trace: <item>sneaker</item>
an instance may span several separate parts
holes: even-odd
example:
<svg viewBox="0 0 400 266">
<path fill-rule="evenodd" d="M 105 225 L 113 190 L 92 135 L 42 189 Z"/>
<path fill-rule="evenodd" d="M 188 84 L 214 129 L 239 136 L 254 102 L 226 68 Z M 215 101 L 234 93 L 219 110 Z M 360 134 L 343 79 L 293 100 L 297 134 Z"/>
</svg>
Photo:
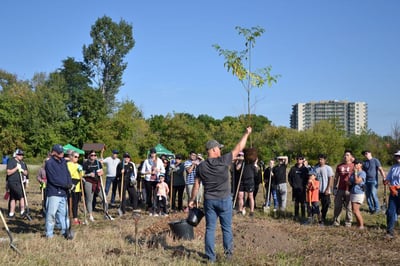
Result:
<svg viewBox="0 0 400 266">
<path fill-rule="evenodd" d="M 387 235 L 386 233 L 385 239 L 390 240 L 392 240 L 394 237 L 394 235 L 389 233 Z"/>
<path fill-rule="evenodd" d="M 249 216 L 252 217 L 254 217 L 254 212 L 250 212 Z"/>
<path fill-rule="evenodd" d="M 364 230 L 366 228 L 363 226 L 359 226 L 358 229 L 360 230 Z"/>
<path fill-rule="evenodd" d="M 121 209 L 119 207 L 118 212 L 119 216 L 123 216 L 123 213 Z"/>
<path fill-rule="evenodd" d="M 94 222 L 94 217 L 92 216 L 90 216 L 89 219 L 91 222 Z"/>
<path fill-rule="evenodd" d="M 141 211 L 141 209 L 134 209 L 133 212 L 136 213 L 140 213 Z"/>
<path fill-rule="evenodd" d="M 8 216 L 8 218 L 15 218 L 15 213 L 9 213 Z"/>
<path fill-rule="evenodd" d="M 351 227 L 351 223 L 345 223 L 345 227 Z"/>
<path fill-rule="evenodd" d="M 153 213 L 151 212 L 150 211 L 149 216 L 153 216 Z"/>
<path fill-rule="evenodd" d="M 241 212 L 244 217 L 246 214 L 246 210 L 243 208 Z"/>
<path fill-rule="evenodd" d="M 154 213 L 153 216 L 158 217 L 159 215 L 160 214 Z"/>
<path fill-rule="evenodd" d="M 273 212 L 276 212 L 278 210 L 275 208 L 274 207 Z"/>
</svg>

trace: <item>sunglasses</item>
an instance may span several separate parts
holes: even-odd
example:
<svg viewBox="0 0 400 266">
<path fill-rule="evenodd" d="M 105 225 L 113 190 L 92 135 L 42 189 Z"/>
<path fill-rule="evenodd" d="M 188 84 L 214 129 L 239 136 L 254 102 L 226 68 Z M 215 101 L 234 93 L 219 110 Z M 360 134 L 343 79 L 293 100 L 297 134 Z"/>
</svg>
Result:
<svg viewBox="0 0 400 266">
<path fill-rule="evenodd" d="M 95 154 L 90 154 L 90 156 L 98 156 Z"/>
<path fill-rule="evenodd" d="M 79 158 L 79 156 L 74 156 L 74 158 Z"/>
</svg>

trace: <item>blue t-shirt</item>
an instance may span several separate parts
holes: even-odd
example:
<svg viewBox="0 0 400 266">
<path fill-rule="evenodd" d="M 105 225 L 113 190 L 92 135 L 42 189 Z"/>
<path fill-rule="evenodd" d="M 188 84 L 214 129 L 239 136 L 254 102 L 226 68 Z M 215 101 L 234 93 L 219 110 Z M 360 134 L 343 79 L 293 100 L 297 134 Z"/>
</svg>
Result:
<svg viewBox="0 0 400 266">
<path fill-rule="evenodd" d="M 365 160 L 363 163 L 363 169 L 366 173 L 366 182 L 371 183 L 377 183 L 378 181 L 378 170 L 380 166 L 381 168 L 381 164 L 379 160 L 375 158 L 371 158 L 370 160 Z"/>
<path fill-rule="evenodd" d="M 362 178 L 362 182 L 358 184 L 355 183 L 355 173 L 352 174 L 349 179 L 352 185 L 351 190 L 351 194 L 362 194 L 364 193 L 364 189 L 366 178 L 366 173 L 363 171 L 359 171 L 357 175 Z"/>
</svg>

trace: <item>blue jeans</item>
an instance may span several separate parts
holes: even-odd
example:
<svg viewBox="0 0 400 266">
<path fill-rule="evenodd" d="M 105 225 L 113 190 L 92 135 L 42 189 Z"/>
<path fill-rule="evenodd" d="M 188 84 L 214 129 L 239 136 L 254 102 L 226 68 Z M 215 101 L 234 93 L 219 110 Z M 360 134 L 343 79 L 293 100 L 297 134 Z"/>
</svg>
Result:
<svg viewBox="0 0 400 266">
<path fill-rule="evenodd" d="M 389 198 L 388 208 L 386 212 L 387 228 L 387 233 L 391 235 L 393 235 L 394 231 L 394 227 L 397 219 L 397 211 L 400 210 L 400 196 L 394 196 L 390 195 Z"/>
<path fill-rule="evenodd" d="M 60 224 L 61 230 L 61 234 L 64 235 L 66 234 L 66 231 L 69 226 L 68 212 L 67 197 L 51 196 L 47 197 L 46 204 L 46 213 L 45 228 L 46 238 L 53 238 L 54 227 L 57 220 L 57 225 Z"/>
<path fill-rule="evenodd" d="M 271 186 L 270 191 L 270 196 L 269 194 L 270 198 L 268 199 L 266 199 L 266 206 L 270 207 L 271 203 L 270 200 L 272 195 L 274 205 L 274 209 L 277 209 L 278 208 L 278 204 L 277 191 L 275 187 Z M 268 186 L 267 189 L 267 193 L 266 197 L 268 197 Z"/>
<path fill-rule="evenodd" d="M 108 196 L 109 188 L 110 190 L 111 185 L 115 179 L 117 177 L 113 176 L 108 176 L 106 177 L 105 192 L 106 196 Z"/>
<path fill-rule="evenodd" d="M 375 182 L 366 182 L 365 185 L 367 203 L 368 203 L 369 210 L 371 213 L 380 211 L 380 205 L 377 193 L 377 183 Z"/>
<path fill-rule="evenodd" d="M 231 256 L 233 251 L 233 243 L 232 220 L 232 200 L 230 196 L 224 199 L 218 199 L 214 200 L 206 199 L 204 201 L 204 207 L 206 222 L 205 245 L 205 252 L 207 257 L 209 261 L 213 262 L 216 260 L 215 247 L 215 234 L 217 219 L 219 217 L 221 227 L 223 236 L 223 242 L 224 254 L 227 256 Z"/>
</svg>

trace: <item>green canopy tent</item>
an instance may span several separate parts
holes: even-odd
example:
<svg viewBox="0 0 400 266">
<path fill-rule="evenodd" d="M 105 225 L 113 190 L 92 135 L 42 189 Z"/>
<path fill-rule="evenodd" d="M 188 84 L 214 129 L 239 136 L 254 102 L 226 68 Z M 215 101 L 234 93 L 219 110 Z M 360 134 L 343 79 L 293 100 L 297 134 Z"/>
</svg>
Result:
<svg viewBox="0 0 400 266">
<path fill-rule="evenodd" d="M 69 151 L 67 150 L 72 150 L 82 155 L 86 154 L 85 153 L 84 151 L 70 144 L 66 144 L 68 145 L 63 146 L 64 152 Z"/>
<path fill-rule="evenodd" d="M 158 144 L 154 147 L 156 150 L 157 155 L 161 155 L 165 154 L 167 157 L 172 158 L 170 157 L 174 158 L 175 156 L 175 154 L 166 148 L 161 144 L 160 143 Z"/>
</svg>

